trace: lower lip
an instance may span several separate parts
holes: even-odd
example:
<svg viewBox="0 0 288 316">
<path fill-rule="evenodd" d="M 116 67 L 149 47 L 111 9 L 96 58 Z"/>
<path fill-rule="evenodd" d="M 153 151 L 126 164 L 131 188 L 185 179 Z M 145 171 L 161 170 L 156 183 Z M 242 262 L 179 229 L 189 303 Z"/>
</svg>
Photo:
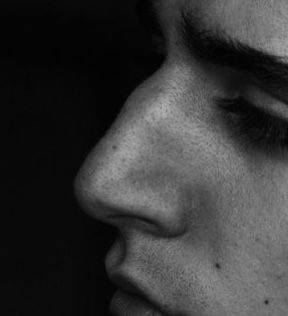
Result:
<svg viewBox="0 0 288 316">
<path fill-rule="evenodd" d="M 114 295 L 110 304 L 110 311 L 113 316 L 145 316 L 165 316 L 154 309 L 150 304 L 140 297 L 130 294 L 118 290 Z"/>
</svg>

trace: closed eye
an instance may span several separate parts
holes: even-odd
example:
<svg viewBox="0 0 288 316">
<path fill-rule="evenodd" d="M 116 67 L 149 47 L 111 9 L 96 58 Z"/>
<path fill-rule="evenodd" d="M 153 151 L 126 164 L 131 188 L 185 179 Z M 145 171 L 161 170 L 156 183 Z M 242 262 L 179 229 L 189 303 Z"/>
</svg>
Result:
<svg viewBox="0 0 288 316">
<path fill-rule="evenodd" d="M 254 149 L 258 149 L 270 154 L 288 154 L 288 121 L 281 117 L 269 112 L 263 108 L 256 106 L 247 100 L 241 97 L 235 99 L 223 98 L 217 98 L 216 103 L 225 115 L 226 120 L 228 120 L 233 131 L 245 146 Z"/>
</svg>

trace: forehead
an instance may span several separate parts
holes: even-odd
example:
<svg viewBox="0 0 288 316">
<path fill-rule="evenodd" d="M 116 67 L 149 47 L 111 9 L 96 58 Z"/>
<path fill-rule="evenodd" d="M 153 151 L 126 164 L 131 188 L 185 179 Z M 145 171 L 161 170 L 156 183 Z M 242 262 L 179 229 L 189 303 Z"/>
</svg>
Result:
<svg viewBox="0 0 288 316">
<path fill-rule="evenodd" d="M 163 21 L 167 23 L 167 27 L 172 20 L 176 22 L 180 12 L 184 10 L 191 12 L 193 16 L 203 24 L 203 27 L 223 32 L 230 37 L 237 39 L 251 46 L 279 56 L 288 56 L 288 0 L 192 0 L 155 0 L 156 6 L 163 16 Z"/>
</svg>

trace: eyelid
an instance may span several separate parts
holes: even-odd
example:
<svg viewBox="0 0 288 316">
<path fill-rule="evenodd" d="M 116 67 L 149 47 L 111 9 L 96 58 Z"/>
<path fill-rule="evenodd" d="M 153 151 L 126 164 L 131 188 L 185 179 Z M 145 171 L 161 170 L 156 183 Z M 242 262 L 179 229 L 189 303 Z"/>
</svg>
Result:
<svg viewBox="0 0 288 316">
<path fill-rule="evenodd" d="M 241 96 L 253 106 L 257 108 L 266 114 L 272 116 L 276 119 L 288 120 L 288 104 L 285 103 L 278 98 L 272 95 L 264 90 L 252 85 L 248 87 L 246 86 Z"/>
<path fill-rule="evenodd" d="M 288 123 L 288 116 L 286 119 L 278 113 L 277 112 L 270 109 L 266 106 L 263 106 L 258 100 L 258 104 L 251 101 L 244 97 L 240 97 L 239 100 L 243 102 L 243 104 L 247 105 L 250 109 L 249 110 L 254 112 L 257 114 L 265 116 L 271 120 L 279 121 L 280 122 L 285 123 L 283 122 Z"/>
<path fill-rule="evenodd" d="M 229 129 L 233 132 L 233 134 L 240 143 L 245 146 L 245 150 L 252 151 L 256 150 L 273 156 L 274 157 L 287 157 L 288 149 L 288 121 L 278 116 L 271 114 L 264 109 L 253 104 L 242 97 L 232 99 L 226 98 L 216 98 L 215 100 L 227 119 Z"/>
<path fill-rule="evenodd" d="M 268 109 L 261 106 L 255 104 L 243 97 L 239 97 L 237 98 L 231 99 L 219 98 L 215 98 L 216 104 L 220 105 L 220 107 L 223 107 L 226 111 L 230 112 L 231 108 L 232 109 L 231 113 L 237 115 L 242 115 L 246 116 L 249 115 L 254 117 L 258 116 L 260 121 L 259 122 L 263 119 L 268 120 L 274 124 L 283 125 L 283 124 L 287 125 L 288 123 L 288 118 L 286 119 L 280 115 Z M 235 107 L 230 107 L 230 103 L 234 104 L 238 103 L 239 107 L 236 111 Z"/>
</svg>

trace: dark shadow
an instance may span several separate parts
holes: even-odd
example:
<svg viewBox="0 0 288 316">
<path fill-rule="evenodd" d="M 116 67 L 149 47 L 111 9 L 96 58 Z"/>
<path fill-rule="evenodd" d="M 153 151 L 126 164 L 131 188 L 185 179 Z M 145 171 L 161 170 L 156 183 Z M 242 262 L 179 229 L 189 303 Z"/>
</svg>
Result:
<svg viewBox="0 0 288 316">
<path fill-rule="evenodd" d="M 73 193 L 73 180 L 80 165 L 89 151 L 112 123 L 129 93 L 133 88 L 155 70 L 160 61 L 152 52 L 150 39 L 135 17 L 133 3 L 110 15 L 88 14 L 75 10 L 56 9 L 51 6 L 29 5 L 14 7 L 0 6 L 1 51 L 0 56 L 0 97 L 4 135 L 2 150 L 2 173 L 4 181 L 4 206 L 2 211 L 3 237 L 1 260 L 4 265 L 1 285 L 4 291 L 4 303 L 0 308 L 0 315 L 76 315 L 105 315 L 113 289 L 106 276 L 104 266 L 104 258 L 116 235 L 115 230 L 93 220 L 82 212 L 76 202 Z"/>
</svg>

